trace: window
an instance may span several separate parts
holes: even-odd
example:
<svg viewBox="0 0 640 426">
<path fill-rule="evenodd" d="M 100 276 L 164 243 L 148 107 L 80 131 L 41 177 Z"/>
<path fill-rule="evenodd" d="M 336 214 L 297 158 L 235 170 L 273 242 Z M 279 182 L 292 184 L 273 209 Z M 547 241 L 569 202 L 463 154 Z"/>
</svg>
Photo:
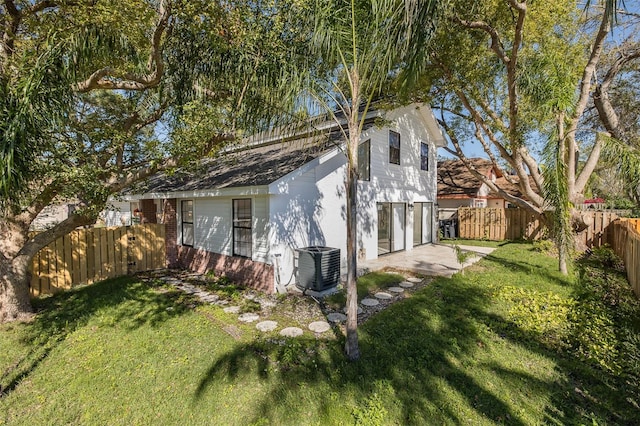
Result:
<svg viewBox="0 0 640 426">
<path fill-rule="evenodd" d="M 182 245 L 187 246 L 193 246 L 194 240 L 193 217 L 193 200 L 185 200 L 181 202 L 181 213 L 182 235 Z"/>
<path fill-rule="evenodd" d="M 430 170 L 429 169 L 429 149 L 428 144 L 422 142 L 420 146 L 420 164 L 421 170 L 426 171 Z"/>
<path fill-rule="evenodd" d="M 400 164 L 400 134 L 393 131 L 389 131 L 389 164 Z"/>
<path fill-rule="evenodd" d="M 487 206 L 487 200 L 485 199 L 474 199 L 473 202 L 473 207 L 478 208 L 486 208 Z"/>
<path fill-rule="evenodd" d="M 370 181 L 370 140 L 367 140 L 358 145 L 358 171 L 358 179 L 364 181 Z"/>
<path fill-rule="evenodd" d="M 233 202 L 233 255 L 251 258 L 252 256 L 252 226 L 251 203 L 251 199 L 235 199 Z"/>
</svg>

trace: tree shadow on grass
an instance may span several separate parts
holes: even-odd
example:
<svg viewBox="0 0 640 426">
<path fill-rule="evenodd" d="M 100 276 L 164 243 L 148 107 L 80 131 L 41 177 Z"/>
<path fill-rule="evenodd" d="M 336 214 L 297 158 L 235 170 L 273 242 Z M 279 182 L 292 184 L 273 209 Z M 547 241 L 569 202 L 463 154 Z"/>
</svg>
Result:
<svg viewBox="0 0 640 426">
<path fill-rule="evenodd" d="M 478 418 L 517 425 L 526 424 L 501 396 L 499 391 L 493 390 L 469 373 L 461 364 L 479 350 L 479 332 L 476 317 L 478 311 L 483 312 L 489 300 L 487 294 L 464 284 L 464 280 L 451 280 L 444 286 L 428 288 L 389 308 L 371 319 L 360 328 L 362 358 L 356 363 L 347 363 L 342 352 L 342 342 L 324 342 L 313 339 L 289 340 L 282 344 L 260 341 L 242 346 L 214 361 L 208 371 L 204 374 L 194 395 L 195 405 L 213 383 L 222 379 L 241 382 L 244 377 L 258 377 L 270 384 L 270 391 L 264 399 L 258 402 L 254 421 L 278 422 L 278 407 L 285 404 L 293 417 L 307 415 L 310 408 L 303 403 L 296 403 L 295 398 L 305 399 L 308 395 L 296 395 L 298 389 L 333 389 L 353 396 L 354 400 L 333 402 L 328 398 L 317 401 L 317 414 L 321 416 L 331 410 L 331 404 L 351 403 L 356 414 L 366 417 L 366 411 L 380 409 L 372 399 L 383 398 L 385 403 L 397 411 L 396 416 L 402 424 L 424 424 L 443 423 L 468 424 L 469 409 Z M 354 419 L 331 419 L 340 422 L 347 422 Z"/>
<path fill-rule="evenodd" d="M 327 342 L 311 338 L 286 340 L 264 339 L 240 346 L 216 360 L 201 378 L 193 399 L 196 406 L 209 388 L 220 380 L 242 383 L 245 378 L 259 378 L 269 389 L 251 413 L 255 422 L 282 422 L 282 405 L 288 410 L 290 418 L 304 418 L 311 412 L 319 422 L 349 423 L 370 415 L 385 422 L 407 424 L 436 424 L 503 423 L 513 425 L 536 423 L 569 424 L 587 424 L 594 421 L 606 424 L 640 424 L 640 413 L 624 395 L 628 390 L 621 379 L 548 348 L 534 335 L 526 335 L 512 322 L 494 313 L 489 292 L 465 281 L 465 277 L 455 275 L 453 279 L 439 279 L 404 301 L 395 304 L 360 326 L 361 359 L 355 363 L 347 363 L 342 352 L 343 341 Z M 340 413 L 348 418 L 335 418 L 336 403 L 347 406 Z M 492 359 L 498 346 L 509 348 L 500 352 L 499 359 Z M 517 358 L 528 352 L 527 359 L 521 364 Z M 337 400 L 328 396 L 333 392 L 338 395 Z M 307 402 L 310 398 L 316 398 L 312 406 Z M 536 363 L 534 368 L 527 368 L 529 362 Z"/>
<path fill-rule="evenodd" d="M 493 262 L 516 272 L 523 272 L 529 275 L 533 274 L 542 276 L 547 280 L 563 287 L 568 287 L 572 285 L 571 279 L 567 276 L 563 276 L 558 272 L 551 271 L 547 268 L 543 268 L 539 265 L 536 265 L 525 260 L 519 261 L 511 261 L 488 253 L 484 258 L 487 262 Z"/>
<path fill-rule="evenodd" d="M 14 390 L 22 380 L 28 377 L 52 351 L 77 329 L 87 325 L 92 318 L 100 316 L 100 325 L 121 327 L 132 330 L 145 325 L 160 326 L 163 322 L 188 310 L 184 295 L 178 291 L 158 292 L 150 291 L 149 285 L 134 277 L 122 277 L 103 281 L 32 301 L 37 314 L 32 321 L 24 326 L 23 342 L 30 348 L 23 356 L 5 369 L 0 377 L 0 397 L 4 397 Z"/>
</svg>

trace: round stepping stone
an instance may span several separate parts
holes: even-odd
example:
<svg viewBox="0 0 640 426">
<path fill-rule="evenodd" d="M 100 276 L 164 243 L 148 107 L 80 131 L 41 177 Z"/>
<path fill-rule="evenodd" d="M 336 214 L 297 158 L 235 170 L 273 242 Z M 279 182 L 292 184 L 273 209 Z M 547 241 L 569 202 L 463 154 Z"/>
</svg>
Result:
<svg viewBox="0 0 640 426">
<path fill-rule="evenodd" d="M 223 310 L 224 312 L 234 314 L 238 314 L 240 311 L 240 307 L 238 306 L 228 306 L 230 307 L 225 307 Z"/>
<path fill-rule="evenodd" d="M 281 335 L 285 337 L 297 337 L 303 334 L 303 330 L 297 327 L 289 327 L 285 328 L 280 331 L 280 335 Z"/>
<path fill-rule="evenodd" d="M 341 313 L 335 312 L 327 315 L 327 317 L 328 321 L 336 323 L 343 322 L 347 320 L 347 316 Z"/>
<path fill-rule="evenodd" d="M 363 299 L 362 298 L 361 304 L 368 307 L 377 306 L 379 303 L 379 301 L 375 299 L 367 298 Z"/>
<path fill-rule="evenodd" d="M 415 286 L 415 284 L 407 281 L 402 281 L 404 282 L 399 283 L 399 286 L 403 288 L 411 288 Z"/>
<path fill-rule="evenodd" d="M 268 320 L 267 321 L 263 321 L 256 324 L 256 328 L 260 331 L 265 332 L 274 331 L 277 327 L 277 322 Z"/>
<path fill-rule="evenodd" d="M 394 293 L 401 293 L 405 291 L 405 289 L 401 287 L 389 287 L 387 290 Z"/>
<path fill-rule="evenodd" d="M 328 322 L 324 321 L 316 321 L 309 324 L 308 328 L 312 331 L 316 333 L 323 333 L 329 330 L 330 329 L 330 325 Z"/>
<path fill-rule="evenodd" d="M 363 309 L 359 306 L 358 305 L 357 314 L 362 314 L 364 312 Z M 347 311 L 347 307 L 344 307 L 343 310 L 343 311 L 346 315 Z"/>
<path fill-rule="evenodd" d="M 393 297 L 390 293 L 384 292 L 378 292 L 374 295 L 377 299 L 386 300 L 393 298 Z"/>
<path fill-rule="evenodd" d="M 422 282 L 422 279 L 420 278 L 414 277 L 411 277 L 406 279 L 406 281 L 413 283 L 418 283 Z"/>
<path fill-rule="evenodd" d="M 240 315 L 238 319 L 242 322 L 247 322 L 247 323 L 256 321 L 259 319 L 259 315 L 258 315 L 254 313 L 245 313 L 241 315 Z"/>
</svg>

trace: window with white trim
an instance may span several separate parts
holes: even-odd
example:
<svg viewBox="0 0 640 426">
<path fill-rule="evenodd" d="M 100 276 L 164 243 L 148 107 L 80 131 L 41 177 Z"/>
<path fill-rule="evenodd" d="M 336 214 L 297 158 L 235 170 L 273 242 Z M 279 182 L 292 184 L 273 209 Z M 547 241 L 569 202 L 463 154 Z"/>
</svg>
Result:
<svg viewBox="0 0 640 426">
<path fill-rule="evenodd" d="M 233 255 L 251 258 L 252 256 L 252 224 L 251 199 L 233 199 Z"/>
<path fill-rule="evenodd" d="M 370 181 L 370 147 L 371 143 L 370 140 L 366 140 L 358 145 L 358 163 L 357 167 L 358 175 L 358 179 L 362 181 Z"/>
<path fill-rule="evenodd" d="M 428 171 L 429 169 L 429 147 L 427 143 L 421 142 L 420 147 L 420 167 L 422 171 Z"/>
<path fill-rule="evenodd" d="M 183 246 L 193 246 L 194 242 L 193 212 L 193 200 L 182 200 L 181 203 L 181 207 L 182 243 Z"/>
<path fill-rule="evenodd" d="M 400 165 L 400 134 L 394 131 L 390 130 L 389 133 L 389 164 L 395 164 Z"/>
</svg>

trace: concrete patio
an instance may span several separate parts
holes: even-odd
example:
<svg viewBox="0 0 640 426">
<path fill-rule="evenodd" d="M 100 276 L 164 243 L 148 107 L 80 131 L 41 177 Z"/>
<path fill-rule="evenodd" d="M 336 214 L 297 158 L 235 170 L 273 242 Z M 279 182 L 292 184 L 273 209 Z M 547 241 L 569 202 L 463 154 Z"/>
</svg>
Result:
<svg viewBox="0 0 640 426">
<path fill-rule="evenodd" d="M 402 251 L 381 256 L 377 259 L 358 263 L 358 268 L 370 272 L 390 268 L 409 271 L 418 274 L 429 276 L 443 276 L 450 277 L 454 274 L 460 271 L 461 267 L 457 260 L 455 251 L 452 245 L 436 244 L 430 244 L 416 247 L 409 251 Z M 475 253 L 475 256 L 473 256 L 464 263 L 463 267 L 469 266 L 495 250 L 496 248 L 459 245 L 461 249 Z"/>
</svg>

